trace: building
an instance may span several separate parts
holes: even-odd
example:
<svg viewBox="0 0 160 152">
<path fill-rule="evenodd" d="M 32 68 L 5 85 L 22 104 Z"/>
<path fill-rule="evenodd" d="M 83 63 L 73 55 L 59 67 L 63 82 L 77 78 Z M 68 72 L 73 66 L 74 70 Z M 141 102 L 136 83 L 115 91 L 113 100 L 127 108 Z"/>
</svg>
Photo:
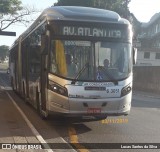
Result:
<svg viewBox="0 0 160 152">
<path fill-rule="evenodd" d="M 156 13 L 150 20 L 148 23 L 142 23 L 141 26 L 141 31 L 139 35 L 138 36 L 138 44 L 137 48 L 138 50 L 137 61 L 137 66 L 160 66 L 160 13 Z"/>
</svg>

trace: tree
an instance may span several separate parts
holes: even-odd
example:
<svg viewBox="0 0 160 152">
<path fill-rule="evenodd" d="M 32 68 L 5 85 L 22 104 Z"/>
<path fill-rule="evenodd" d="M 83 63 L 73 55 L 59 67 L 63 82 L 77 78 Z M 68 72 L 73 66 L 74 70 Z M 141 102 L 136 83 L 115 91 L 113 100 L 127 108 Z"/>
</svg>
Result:
<svg viewBox="0 0 160 152">
<path fill-rule="evenodd" d="M 4 61 L 6 56 L 8 56 L 9 50 L 9 46 L 3 45 L 1 46 L 0 47 L 0 60 L 3 61 Z"/>
<path fill-rule="evenodd" d="M 4 30 L 10 26 L 11 25 L 15 23 L 22 23 L 24 24 L 29 23 L 29 20 L 26 18 L 25 17 L 32 14 L 33 12 L 37 12 L 35 10 L 31 8 L 23 7 L 21 6 L 22 4 L 20 0 L 0 0 L 0 31 Z"/>
<path fill-rule="evenodd" d="M 137 33 L 140 31 L 141 23 L 133 16 L 134 15 L 130 13 L 129 8 L 128 6 L 131 1 L 132 0 L 58 0 L 58 2 L 53 5 L 58 6 L 81 6 L 92 7 L 105 9 L 114 11 L 118 13 L 121 17 L 125 18 L 130 21 L 130 22 L 133 26 L 134 36 L 135 39 L 137 35 Z"/>
<path fill-rule="evenodd" d="M 58 6 L 67 6 L 65 5 L 72 6 L 80 6 L 93 7 L 105 9 L 111 10 L 117 12 L 121 16 L 125 18 L 129 19 L 130 13 L 128 6 L 128 5 L 131 0 L 80 0 L 82 1 L 78 0 L 58 0 L 58 2 L 53 5 Z"/>
<path fill-rule="evenodd" d="M 138 34 L 142 32 L 141 29 L 142 23 L 138 21 L 134 15 L 134 14 L 131 13 L 130 20 L 132 24 L 133 28 L 133 39 L 136 40 L 138 35 L 140 35 Z"/>
<path fill-rule="evenodd" d="M 130 13 L 128 6 L 128 5 L 131 0 L 95 0 L 94 6 L 98 8 L 101 8 L 111 10 L 117 12 L 121 17 L 125 17 L 123 18 L 129 19 Z"/>
<path fill-rule="evenodd" d="M 94 5 L 94 0 L 58 0 L 58 2 L 53 5 L 56 6 L 84 6 L 89 7 Z"/>
</svg>

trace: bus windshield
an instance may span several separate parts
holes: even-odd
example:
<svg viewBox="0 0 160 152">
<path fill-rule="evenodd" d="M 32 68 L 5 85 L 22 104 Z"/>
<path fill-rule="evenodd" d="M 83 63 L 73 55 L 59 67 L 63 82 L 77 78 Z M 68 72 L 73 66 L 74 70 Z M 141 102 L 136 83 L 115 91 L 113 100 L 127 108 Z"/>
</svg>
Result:
<svg viewBox="0 0 160 152">
<path fill-rule="evenodd" d="M 68 40 L 52 40 L 51 43 L 50 67 L 50 72 L 59 76 L 70 79 L 74 80 L 83 81 L 115 81 L 121 80 L 127 77 L 128 77 L 132 70 L 131 45 L 130 43 L 116 42 L 107 42 L 103 41 L 99 42 L 86 41 Z"/>
</svg>

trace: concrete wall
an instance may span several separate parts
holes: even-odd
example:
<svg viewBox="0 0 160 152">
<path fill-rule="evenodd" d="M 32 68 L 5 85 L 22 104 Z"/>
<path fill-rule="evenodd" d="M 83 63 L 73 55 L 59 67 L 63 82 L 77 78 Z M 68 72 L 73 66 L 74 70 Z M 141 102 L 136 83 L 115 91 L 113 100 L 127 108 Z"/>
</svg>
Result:
<svg viewBox="0 0 160 152">
<path fill-rule="evenodd" d="M 135 66 L 133 69 L 134 74 L 132 75 L 134 76 L 133 81 L 134 81 L 133 84 L 134 89 L 137 90 L 146 91 L 150 92 L 159 93 L 160 95 L 160 66 Z"/>
<path fill-rule="evenodd" d="M 160 66 L 160 59 L 156 59 L 156 53 L 159 53 L 157 52 L 151 52 L 147 51 L 150 53 L 150 57 L 147 59 L 144 58 L 144 51 L 138 51 L 137 54 L 137 62 L 136 66 Z"/>
</svg>

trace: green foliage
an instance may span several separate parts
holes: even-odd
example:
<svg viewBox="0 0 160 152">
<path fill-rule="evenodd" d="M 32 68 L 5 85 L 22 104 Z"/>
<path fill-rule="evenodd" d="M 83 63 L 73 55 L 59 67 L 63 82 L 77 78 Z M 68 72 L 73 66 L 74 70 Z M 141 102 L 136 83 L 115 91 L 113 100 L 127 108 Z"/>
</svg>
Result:
<svg viewBox="0 0 160 152">
<path fill-rule="evenodd" d="M 12 24 L 18 21 L 18 16 L 20 15 L 17 13 L 23 9 L 23 7 L 21 7 L 21 1 L 19 0 L 0 0 L 0 30 L 3 30 L 10 26 Z"/>
<path fill-rule="evenodd" d="M 17 13 L 18 10 L 19 12 L 22 8 L 21 5 L 21 1 L 19 0 L 0 0 L 0 14 L 1 16 L 5 15 L 12 14 L 12 15 Z"/>
<path fill-rule="evenodd" d="M 53 5 L 58 6 L 80 6 L 93 7 L 105 9 L 114 11 L 118 13 L 123 17 L 128 19 L 130 14 L 130 12 L 128 6 L 128 5 L 131 0 L 58 0 L 58 2 Z"/>
<path fill-rule="evenodd" d="M 90 7 L 94 5 L 94 0 L 58 0 L 58 2 L 53 5 L 58 6 L 83 6 Z"/>
<path fill-rule="evenodd" d="M 9 27 L 11 25 L 16 23 L 20 23 L 24 25 L 26 25 L 33 20 L 26 18 L 24 18 L 28 15 L 30 15 L 35 12 L 36 12 L 34 8 L 32 9 L 27 7 L 23 7 L 22 8 L 21 3 L 22 5 L 21 0 L 0 0 L 0 31 L 2 31 Z"/>
<path fill-rule="evenodd" d="M 1 46 L 0 47 L 0 60 L 4 61 L 5 57 L 8 56 L 9 50 L 9 46 L 3 45 Z"/>
<path fill-rule="evenodd" d="M 81 6 L 92 7 L 104 9 L 111 10 L 117 12 L 120 16 L 129 20 L 133 26 L 134 36 L 135 38 L 136 36 L 140 31 L 141 23 L 135 18 L 133 14 L 130 13 L 129 8 L 128 6 L 131 1 L 132 0 L 58 0 L 58 2 L 53 5 L 58 6 Z"/>
<path fill-rule="evenodd" d="M 131 13 L 130 20 L 132 24 L 133 30 L 133 39 L 136 39 L 139 34 L 140 32 L 141 34 L 141 29 L 142 23 L 138 21 L 134 15 L 134 14 Z"/>
</svg>

